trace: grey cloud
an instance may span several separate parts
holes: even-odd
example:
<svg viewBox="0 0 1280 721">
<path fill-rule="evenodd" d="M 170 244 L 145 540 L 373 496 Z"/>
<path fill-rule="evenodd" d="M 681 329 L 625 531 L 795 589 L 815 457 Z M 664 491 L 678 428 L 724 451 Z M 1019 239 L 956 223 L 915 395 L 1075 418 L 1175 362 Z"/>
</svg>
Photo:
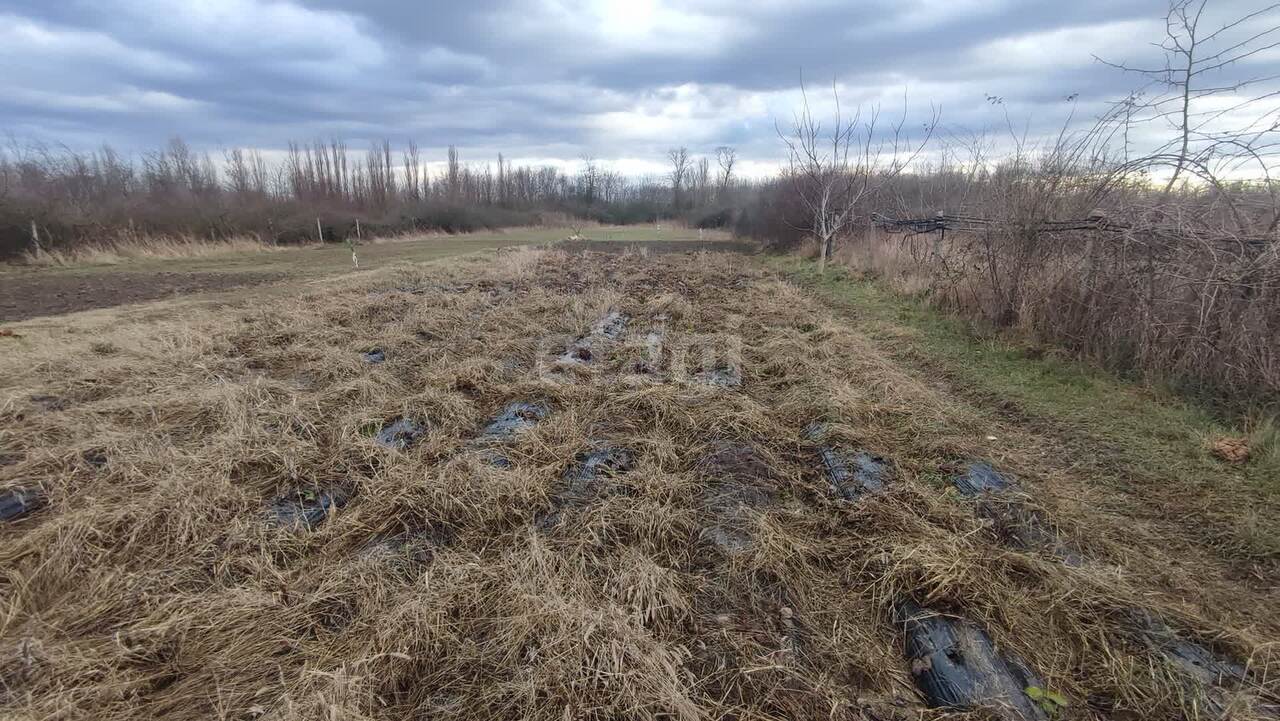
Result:
<svg viewBox="0 0 1280 721">
<path fill-rule="evenodd" d="M 740 146 L 746 159 L 771 160 L 779 156 L 772 118 L 785 115 L 801 74 L 818 87 L 837 79 L 853 95 L 896 97 L 906 85 L 922 119 L 931 99 L 943 101 L 943 121 L 953 127 L 978 128 L 1002 124 L 1005 109 L 1041 129 L 1055 128 L 1072 110 L 1062 98 L 1078 92 L 1076 114 L 1084 116 L 1131 89 L 1136 80 L 1089 60 L 1087 47 L 1072 47 L 1076 37 L 1090 40 L 1119 23 L 1157 20 L 1165 8 L 1159 0 L 1086 0 L 1072 4 L 997 0 L 731 3 L 724 0 L 702 0 L 648 17 L 608 12 L 576 0 L 437 2 L 402 0 L 225 0 L 186 6 L 148 0 L 40 2 L 9 0 L 0 15 L 28 32 L 0 53 L 0 130 L 82 145 L 110 142 L 130 151 L 152 147 L 177 133 L 202 146 L 251 145 L 279 149 L 290 139 L 342 136 L 355 148 L 373 138 L 414 139 L 433 149 L 452 143 L 481 152 L 501 150 L 512 156 L 661 159 L 663 148 L 675 144 Z M 1149 56 L 1152 37 L 1119 37 L 1108 50 L 1125 60 Z M 1056 38 L 1060 44 L 1038 55 L 1035 38 Z M 1245 2 L 1218 3 L 1226 15 L 1251 6 Z M 1006 98 L 1001 109 L 985 104 L 987 93 Z"/>
</svg>

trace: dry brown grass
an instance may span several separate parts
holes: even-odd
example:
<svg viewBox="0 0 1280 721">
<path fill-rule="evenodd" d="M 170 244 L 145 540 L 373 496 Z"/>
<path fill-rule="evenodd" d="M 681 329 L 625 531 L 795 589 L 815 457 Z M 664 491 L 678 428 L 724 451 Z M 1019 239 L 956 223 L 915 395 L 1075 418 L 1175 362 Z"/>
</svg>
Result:
<svg viewBox="0 0 1280 721">
<path fill-rule="evenodd" d="M 252 236 L 241 236 L 215 241 L 187 236 L 175 237 L 124 234 L 114 239 L 91 245 L 79 245 L 66 248 L 27 252 L 22 261 L 28 265 L 64 267 L 86 265 L 113 265 L 139 260 L 153 260 L 214 257 L 222 255 L 270 252 L 298 246 L 275 246 L 264 243 Z"/>
<path fill-rule="evenodd" d="M 870 228 L 858 242 L 847 242 L 838 246 L 832 258 L 836 262 L 882 279 L 895 291 L 909 295 L 915 295 L 930 288 L 931 284 L 928 273 L 907 251 L 900 239 Z"/>
<path fill-rule="evenodd" d="M 895 365 L 805 293 L 736 257 L 569 256 L 557 251 L 519 250 L 484 259 L 394 269 L 317 285 L 295 297 L 137 320 L 79 319 L 63 331 L 29 330 L 0 363 L 4 487 L 40 485 L 51 506 L 0 530 L 0 713 L 10 718 L 221 719 L 934 718 L 916 695 L 891 608 L 902 597 L 973 619 L 1071 699 L 1068 718 L 1204 718 L 1197 696 L 1167 660 L 1137 639 L 1127 612 L 1149 608 L 1183 633 L 1251 666 L 1252 682 L 1233 718 L 1245 718 L 1255 693 L 1276 692 L 1272 640 L 1280 636 L 1274 578 L 1247 579 L 1197 543 L 1194 523 L 1134 522 L 1125 515 L 1126 491 L 1074 473 L 1068 460 L 1042 454 L 1031 430 L 990 428 L 956 402 Z M 1073 569 L 1043 550 L 1015 548 L 943 482 L 962 460 L 977 456 L 1019 476 L 1037 509 L 1089 560 Z M 825 420 L 835 438 L 890 458 L 896 473 L 886 492 L 851 504 L 831 498 L 804 429 Z M 552 410 L 546 419 L 506 444 L 510 469 L 494 468 L 473 441 L 486 419 L 514 400 L 540 400 Z M 271 502 L 294 490 L 335 488 L 352 492 L 351 501 L 312 532 L 283 530 L 266 523 Z M 601 347 L 590 367 L 554 369 L 558 353 L 612 309 L 632 317 L 625 341 Z M 635 467 L 574 492 L 563 477 L 575 456 L 604 442 L 630 451 Z M 404 452 L 381 449 L 368 438 L 370 428 L 402 415 L 428 423 L 422 442 Z M 742 387 L 720 388 L 689 382 L 689 374 L 741 346 Z M 636 373 L 648 332 L 665 334 L 658 378 Z M 376 345 L 388 354 L 384 365 L 365 364 L 359 353 Z"/>
<path fill-rule="evenodd" d="M 1067 206 L 1046 217 L 1028 211 L 978 208 L 1001 219 L 988 228 L 889 236 L 874 228 L 846 241 L 836 256 L 853 267 L 885 277 L 897 289 L 912 293 L 926 291 L 931 302 L 959 314 L 1051 344 L 1110 369 L 1179 387 L 1191 395 L 1238 410 L 1276 410 L 1280 401 L 1280 249 L 1275 230 L 1260 222 L 1240 229 L 1214 220 L 1216 210 L 1203 198 L 1190 194 L 1151 209 L 1137 193 L 1117 199 L 1113 212 L 1119 226 L 1108 231 L 1037 232 L 1034 225 L 1046 219 L 1077 218 L 1065 199 L 1046 194 L 1040 200 Z"/>
</svg>

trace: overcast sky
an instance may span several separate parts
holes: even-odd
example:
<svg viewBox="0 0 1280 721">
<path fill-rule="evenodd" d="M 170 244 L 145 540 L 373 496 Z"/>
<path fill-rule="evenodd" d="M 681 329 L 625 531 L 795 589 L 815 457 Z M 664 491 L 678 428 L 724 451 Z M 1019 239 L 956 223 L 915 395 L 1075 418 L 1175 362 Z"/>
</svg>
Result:
<svg viewBox="0 0 1280 721">
<path fill-rule="evenodd" d="M 1159 0 L 813 0 L 575 1 L 253 0 L 0 0 L 0 132 L 87 148 L 106 142 L 131 153 L 157 146 L 176 134 L 202 149 L 241 146 L 281 149 L 287 141 L 342 136 L 356 149 L 381 136 L 398 145 L 412 136 L 435 158 L 452 142 L 469 161 L 491 160 L 499 152 L 524 161 L 573 161 L 587 153 L 633 175 L 659 169 L 666 148 L 682 144 L 699 154 L 721 145 L 736 146 L 748 172 L 772 167 L 782 156 L 773 125 L 792 117 L 801 72 L 817 94 L 835 78 L 847 104 L 879 102 L 896 113 L 905 92 L 919 122 L 937 105 L 947 128 L 975 130 L 1004 125 L 1005 113 L 1036 131 L 1058 126 L 1075 106 L 1076 117 L 1089 118 L 1140 81 L 1095 62 L 1093 55 L 1130 63 L 1152 59 L 1167 5 Z M 1239 15 L 1266 3 L 1214 2 L 1215 17 Z M 1280 51 L 1253 58 L 1254 70 L 1280 72 Z M 1277 22 L 1274 13 L 1243 29 L 1256 31 Z M 1003 107 L 986 102 L 988 94 L 1004 98 Z"/>
</svg>

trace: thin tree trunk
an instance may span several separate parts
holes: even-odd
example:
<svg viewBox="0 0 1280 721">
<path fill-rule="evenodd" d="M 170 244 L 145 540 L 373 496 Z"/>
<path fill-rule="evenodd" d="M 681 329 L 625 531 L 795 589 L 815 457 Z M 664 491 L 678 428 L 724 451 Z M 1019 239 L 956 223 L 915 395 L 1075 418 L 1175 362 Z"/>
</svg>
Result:
<svg viewBox="0 0 1280 721">
<path fill-rule="evenodd" d="M 1193 54 L 1195 47 L 1193 34 L 1193 42 L 1187 53 L 1187 68 L 1183 83 L 1183 90 L 1181 110 L 1181 128 L 1182 134 L 1180 151 L 1175 171 L 1168 182 L 1164 190 L 1165 195 L 1170 192 L 1179 178 L 1186 162 L 1189 149 L 1189 136 L 1190 132 L 1189 123 L 1190 88 L 1194 64 Z"/>
<path fill-rule="evenodd" d="M 43 253 L 39 238 L 38 228 L 34 218 L 31 222 L 31 234 L 36 258 L 40 257 Z"/>
</svg>

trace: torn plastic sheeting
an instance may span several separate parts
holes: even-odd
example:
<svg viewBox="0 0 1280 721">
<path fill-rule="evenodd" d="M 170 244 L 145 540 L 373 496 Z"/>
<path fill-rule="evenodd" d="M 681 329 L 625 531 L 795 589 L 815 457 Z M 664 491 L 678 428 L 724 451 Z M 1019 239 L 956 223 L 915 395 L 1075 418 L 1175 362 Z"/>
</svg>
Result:
<svg viewBox="0 0 1280 721">
<path fill-rule="evenodd" d="M 633 364 L 631 369 L 633 373 L 639 374 L 654 375 L 658 374 L 661 366 L 662 350 L 665 339 L 665 331 L 657 330 L 645 334 L 643 342 L 643 357 L 636 360 Z"/>
<path fill-rule="evenodd" d="M 863 451 L 858 451 L 850 456 L 842 450 L 828 446 L 821 446 L 818 451 L 830 484 L 833 490 L 846 500 L 856 500 L 866 493 L 877 493 L 884 491 L 891 468 L 884 459 Z"/>
<path fill-rule="evenodd" d="M 402 562 L 409 565 L 429 563 L 437 552 L 450 546 L 454 540 L 453 535 L 443 529 L 431 527 L 424 527 L 413 530 L 381 535 L 372 539 L 357 552 L 360 558 L 386 562 Z"/>
<path fill-rule="evenodd" d="M 589 343 L 586 339 L 578 340 L 566 350 L 559 358 L 560 362 L 568 364 L 583 364 L 592 362 L 594 356 Z"/>
<path fill-rule="evenodd" d="M 272 506 L 272 522 L 279 527 L 310 530 L 322 523 L 335 510 L 345 505 L 349 497 L 344 491 L 336 490 L 300 490 L 275 501 Z"/>
<path fill-rule="evenodd" d="M 1246 679 L 1245 668 L 1199 644 L 1183 637 L 1148 611 L 1141 609 L 1131 609 L 1128 614 L 1144 643 L 1150 648 L 1159 653 L 1186 676 L 1204 686 L 1236 685 Z"/>
<path fill-rule="evenodd" d="M 1275 696 L 1250 678 L 1246 668 L 1205 645 L 1180 634 L 1149 611 L 1133 607 L 1125 613 L 1140 642 L 1153 652 L 1166 660 L 1170 668 L 1183 678 L 1186 690 L 1207 718 L 1219 719 L 1252 717 L 1280 719 L 1280 704 Z"/>
<path fill-rule="evenodd" d="M 498 415 L 492 417 L 481 432 L 480 438 L 492 440 L 509 438 L 520 432 L 531 428 L 548 415 L 549 410 L 546 405 L 538 402 L 516 401 L 507 404 Z"/>
<path fill-rule="evenodd" d="M 571 498 L 584 497 L 592 484 L 602 476 L 609 477 L 629 470 L 634 462 L 631 454 L 628 450 L 612 445 L 606 445 L 579 455 L 573 464 L 565 471 L 564 480 L 568 481 L 567 496 Z"/>
<path fill-rule="evenodd" d="M 1014 483 L 985 462 L 976 461 L 969 464 L 965 473 L 953 478 L 953 484 L 963 495 L 972 497 L 987 492 L 1000 492 L 1015 487 Z"/>
<path fill-rule="evenodd" d="M 584 504 L 599 492 L 596 483 L 602 476 L 609 477 L 626 472 L 634 463 L 631 451 L 608 443 L 576 456 L 574 461 L 563 473 L 564 489 L 553 497 L 551 508 L 538 514 L 535 519 L 535 525 L 539 530 L 548 531 L 559 524 L 563 512 L 567 507 Z"/>
<path fill-rule="evenodd" d="M 418 442 L 425 434 L 427 430 L 426 426 L 410 418 L 400 418 L 383 426 L 374 437 L 375 442 L 386 448 L 396 450 L 405 450 Z"/>
<path fill-rule="evenodd" d="M 723 553 L 730 556 L 739 554 L 749 550 L 755 545 L 753 539 L 747 532 L 731 526 L 721 525 L 705 527 L 701 532 L 702 536 Z"/>
<path fill-rule="evenodd" d="M 1015 545 L 1024 548 L 1042 548 L 1048 550 L 1066 565 L 1074 567 L 1081 567 L 1085 561 L 1083 554 L 1062 539 L 1041 513 L 1017 503 L 1010 504 L 1002 515 L 994 500 L 983 500 L 978 503 L 979 514 L 999 524 L 1006 525 Z"/>
<path fill-rule="evenodd" d="M 759 481 L 771 475 L 771 466 L 761 456 L 755 447 L 746 442 L 727 440 L 716 440 L 708 445 L 707 452 L 698 463 L 699 471 L 715 481 L 721 481 L 718 486 L 731 479 L 741 484 L 757 486 Z"/>
<path fill-rule="evenodd" d="M 710 523 L 702 529 L 701 536 L 723 553 L 732 556 L 748 551 L 756 545 L 750 526 L 751 515 L 754 510 L 773 505 L 775 501 L 774 491 L 762 480 L 768 472 L 768 467 L 749 444 L 730 442 L 717 442 L 712 444 L 712 451 L 701 463 L 704 472 L 713 477 L 702 497 L 702 504 L 711 517 Z"/>
<path fill-rule="evenodd" d="M 479 434 L 470 442 L 474 446 L 489 446 L 481 452 L 481 458 L 490 465 L 502 469 L 509 469 L 514 465 L 510 458 L 499 448 L 500 444 L 509 440 L 516 435 L 532 428 L 549 414 L 549 407 L 541 402 L 515 401 L 506 405 L 500 413 L 490 418 Z"/>
<path fill-rule="evenodd" d="M 823 422 L 814 422 L 806 428 L 804 434 L 807 439 L 818 444 L 817 452 L 825 474 L 832 490 L 846 500 L 855 500 L 867 493 L 878 493 L 883 491 L 892 473 L 892 467 L 885 459 L 862 450 L 851 453 L 846 448 L 828 443 L 829 427 Z"/>
<path fill-rule="evenodd" d="M 10 522 L 18 520 L 44 507 L 47 503 L 47 498 L 39 489 L 25 488 L 13 488 L 0 493 L 0 522 Z"/>
<path fill-rule="evenodd" d="M 984 462 L 974 461 L 967 466 L 965 473 L 954 477 L 953 483 L 963 496 L 978 499 L 976 506 L 977 513 L 1004 529 L 1015 546 L 1024 549 L 1042 548 L 1048 550 L 1065 564 L 1075 567 L 1084 566 L 1084 556 L 1059 536 L 1042 514 L 1032 508 L 1028 508 L 1022 500 L 1016 497 L 1010 500 L 1001 499 L 1000 494 L 1017 489 L 1017 484 Z"/>
<path fill-rule="evenodd" d="M 999 652 L 989 636 L 973 623 L 927 611 L 910 601 L 903 601 L 894 608 L 897 620 L 904 628 L 906 653 L 916 685 L 932 708 L 981 709 L 1010 721 L 1046 721 L 1049 717 L 1024 691 L 1029 687 L 1044 687 L 1043 683 L 1020 661 Z"/>
<path fill-rule="evenodd" d="M 594 359 L 594 341 L 601 339 L 611 341 L 621 338 L 626 329 L 629 317 L 617 311 L 612 311 L 596 323 L 589 334 L 579 338 L 571 344 L 559 358 L 561 363 L 570 364 L 582 364 L 591 363 Z"/>
<path fill-rule="evenodd" d="M 29 400 L 43 411 L 52 412 L 65 410 L 70 404 L 68 400 L 58 396 L 46 394 L 29 395 Z"/>
<path fill-rule="evenodd" d="M 624 314 L 618 311 L 611 311 L 594 326 L 592 333 L 610 340 L 616 340 L 622 336 L 626 329 L 629 318 Z"/>
<path fill-rule="evenodd" d="M 735 388 L 741 386 L 743 381 L 741 373 L 736 367 L 729 365 L 721 365 L 695 374 L 694 379 L 701 384 L 723 388 Z"/>
</svg>

